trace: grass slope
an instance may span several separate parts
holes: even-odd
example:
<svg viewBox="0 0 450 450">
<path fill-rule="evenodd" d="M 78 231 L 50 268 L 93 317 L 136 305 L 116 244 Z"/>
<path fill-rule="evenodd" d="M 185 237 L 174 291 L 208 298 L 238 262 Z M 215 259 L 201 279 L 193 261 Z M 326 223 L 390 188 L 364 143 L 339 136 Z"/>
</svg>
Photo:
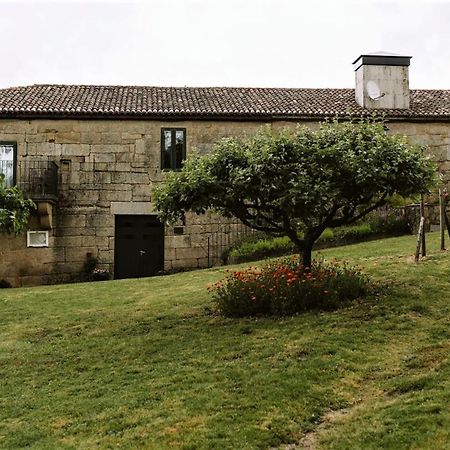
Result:
<svg viewBox="0 0 450 450">
<path fill-rule="evenodd" d="M 205 285 L 222 277 L 224 268 L 146 279 L 8 290 L 0 290 L 0 448 L 70 449 L 115 448 L 251 449 L 276 447 L 298 442 L 305 436 L 318 448 L 347 449 L 449 448 L 450 436 L 450 256 L 439 252 L 436 233 L 428 241 L 432 256 L 416 265 L 411 258 L 416 239 L 410 236 L 321 251 L 325 258 L 339 257 L 363 266 L 371 276 L 392 288 L 388 293 L 331 313 L 313 313 L 282 320 L 266 318 L 237 320 L 223 319 L 212 312 Z"/>
</svg>

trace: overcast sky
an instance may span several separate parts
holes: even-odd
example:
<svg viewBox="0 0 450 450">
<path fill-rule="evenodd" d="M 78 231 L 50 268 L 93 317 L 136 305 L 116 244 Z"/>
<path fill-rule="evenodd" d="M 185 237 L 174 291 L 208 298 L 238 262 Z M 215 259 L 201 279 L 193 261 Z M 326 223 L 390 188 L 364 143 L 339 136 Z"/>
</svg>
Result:
<svg viewBox="0 0 450 450">
<path fill-rule="evenodd" d="M 411 56 L 410 83 L 411 88 L 450 89 L 450 1 L 421 0 L 384 1 L 368 0 L 175 0 L 119 1 L 0 1 L 0 87 L 5 87 L 41 83 L 149 85 L 162 86 L 243 86 L 268 87 L 354 87 L 352 62 L 362 53 L 385 51 Z"/>
</svg>

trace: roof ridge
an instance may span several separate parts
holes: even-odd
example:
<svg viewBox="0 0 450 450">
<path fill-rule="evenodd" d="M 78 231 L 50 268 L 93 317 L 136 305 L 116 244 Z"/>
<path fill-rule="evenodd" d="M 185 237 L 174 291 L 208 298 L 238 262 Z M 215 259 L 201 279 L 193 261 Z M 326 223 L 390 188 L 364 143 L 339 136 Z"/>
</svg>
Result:
<svg viewBox="0 0 450 450">
<path fill-rule="evenodd" d="M 294 90 L 292 91 L 301 90 L 320 90 L 324 91 L 347 90 L 354 90 L 354 88 L 342 87 L 327 88 L 313 87 L 282 87 L 264 86 L 266 87 L 258 86 L 218 86 L 178 86 L 144 85 L 123 85 L 119 84 L 115 85 L 111 84 L 75 84 L 53 83 L 34 83 L 36 84 L 7 87 L 0 87 L 0 90 L 9 89 L 40 87 L 81 87 L 104 88 L 127 88 L 150 89 L 189 89 L 187 90 L 195 89 L 214 89 L 237 90 Z"/>
<path fill-rule="evenodd" d="M 8 89 L 23 89 L 35 87 L 65 87 L 80 88 L 84 87 L 95 88 L 113 88 L 158 89 L 184 89 L 188 90 L 207 89 L 242 90 L 272 90 L 295 91 L 301 90 L 308 91 L 343 91 L 354 90 L 354 88 L 344 87 L 284 87 L 240 86 L 176 86 L 148 85 L 96 84 L 75 84 L 53 83 L 35 83 L 30 85 L 22 85 L 16 86 L 0 87 L 0 91 Z M 409 91 L 424 91 L 445 92 L 449 92 L 450 89 L 430 88 L 414 88 Z"/>
</svg>

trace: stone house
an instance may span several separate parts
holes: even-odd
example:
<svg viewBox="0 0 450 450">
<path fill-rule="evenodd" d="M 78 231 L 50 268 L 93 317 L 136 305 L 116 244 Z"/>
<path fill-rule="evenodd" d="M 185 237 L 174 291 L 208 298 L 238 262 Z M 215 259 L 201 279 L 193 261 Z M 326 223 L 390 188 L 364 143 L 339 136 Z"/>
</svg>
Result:
<svg viewBox="0 0 450 450">
<path fill-rule="evenodd" d="M 262 126 L 281 128 L 303 124 L 315 126 L 326 118 L 369 115 L 378 110 L 388 118 L 390 133 L 407 135 L 411 142 L 428 145 L 446 180 L 450 180 L 450 90 L 410 90 L 408 79 L 410 57 L 377 54 L 360 56 L 354 63 L 356 84 L 354 89 L 188 88 L 121 86 L 38 85 L 0 89 L 0 172 L 5 173 L 7 185 L 18 184 L 39 206 L 31 220 L 28 234 L 19 237 L 0 235 L 0 277 L 16 286 L 60 282 L 78 279 L 87 257 L 94 257 L 117 278 L 149 276 L 163 269 L 205 267 L 213 263 L 212 252 L 220 240 L 233 239 L 238 226 L 212 214 L 201 217 L 187 215 L 185 221 L 173 227 L 161 224 L 156 217 L 152 201 L 152 186 L 163 182 L 168 171 L 179 169 L 185 156 L 195 148 L 207 153 L 216 141 L 227 136 L 242 136 L 254 133 Z"/>
</svg>

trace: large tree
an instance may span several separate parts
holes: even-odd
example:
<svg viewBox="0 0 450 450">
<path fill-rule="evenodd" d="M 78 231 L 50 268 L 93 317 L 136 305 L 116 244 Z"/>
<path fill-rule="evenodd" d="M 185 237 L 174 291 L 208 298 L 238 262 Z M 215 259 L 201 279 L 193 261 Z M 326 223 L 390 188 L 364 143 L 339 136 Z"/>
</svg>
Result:
<svg viewBox="0 0 450 450">
<path fill-rule="evenodd" d="M 37 207 L 32 200 L 26 198 L 23 192 L 17 187 L 5 187 L 4 182 L 4 175 L 0 173 L 0 232 L 19 234 L 25 231 L 28 224 L 29 217 L 32 210 L 33 210 Z"/>
<path fill-rule="evenodd" d="M 275 132 L 266 127 L 254 137 L 246 139 L 228 138 L 217 143 L 212 153 L 206 156 L 195 154 L 187 159 L 182 170 L 170 174 L 165 185 L 156 189 L 154 201 L 162 219 L 173 222 L 182 217 L 187 210 L 200 214 L 212 209 L 226 216 L 235 216 L 249 227 L 276 235 L 287 235 L 296 246 L 306 266 L 310 267 L 313 244 L 327 227 L 335 227 L 353 223 L 384 204 L 393 195 L 407 196 L 428 192 L 435 180 L 435 169 L 430 161 L 422 156 L 419 148 L 408 144 L 405 138 L 386 134 L 384 124 L 376 120 L 367 120 L 359 122 L 323 123 L 317 131 L 303 126 L 294 131 Z"/>
</svg>

